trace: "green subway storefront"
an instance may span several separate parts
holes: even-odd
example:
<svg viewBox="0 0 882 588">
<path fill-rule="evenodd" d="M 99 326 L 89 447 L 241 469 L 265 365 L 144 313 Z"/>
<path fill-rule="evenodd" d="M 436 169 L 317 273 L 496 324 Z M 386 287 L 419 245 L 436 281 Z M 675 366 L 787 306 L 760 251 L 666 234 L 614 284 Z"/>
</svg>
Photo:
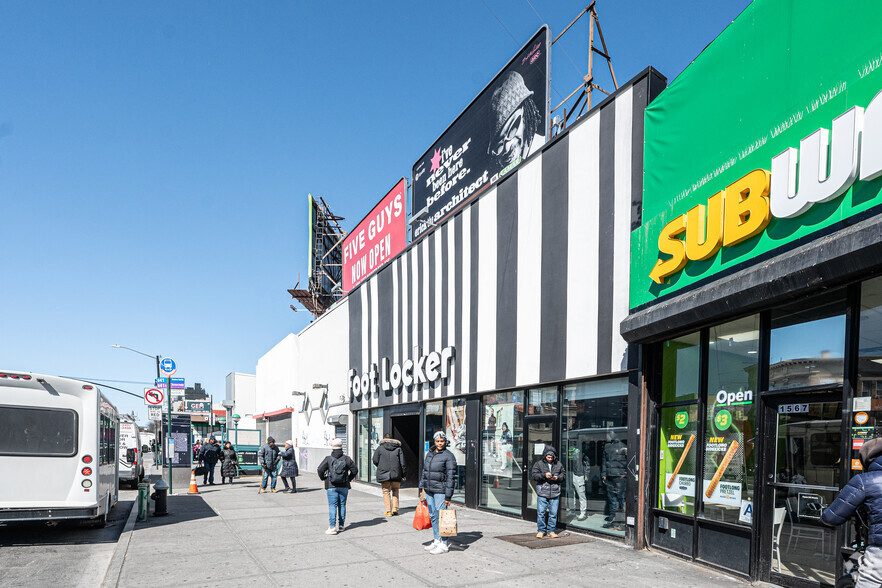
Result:
<svg viewBox="0 0 882 588">
<path fill-rule="evenodd" d="M 882 4 L 851 1 L 838 3 L 834 10 L 818 0 L 755 0 L 645 110 L 644 189 L 639 225 L 631 234 L 630 313 L 620 329 L 626 341 L 641 345 L 641 447 L 638 540 L 644 545 L 754 578 L 789 586 L 833 585 L 842 573 L 842 556 L 854 539 L 852 524 L 834 529 L 820 524 L 820 515 L 859 468 L 858 448 L 882 431 L 882 313 L 882 39 L 875 24 L 882 21 Z"/>
</svg>

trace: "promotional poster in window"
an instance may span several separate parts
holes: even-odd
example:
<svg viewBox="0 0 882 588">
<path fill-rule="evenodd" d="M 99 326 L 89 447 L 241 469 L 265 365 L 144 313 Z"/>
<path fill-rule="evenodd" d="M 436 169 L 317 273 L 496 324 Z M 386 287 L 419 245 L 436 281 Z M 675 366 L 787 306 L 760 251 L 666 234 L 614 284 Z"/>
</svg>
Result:
<svg viewBox="0 0 882 588">
<path fill-rule="evenodd" d="M 413 166 L 412 215 L 427 209 L 414 223 L 412 233 L 415 239 L 467 201 L 487 189 L 513 170 L 526 158 L 540 149 L 548 138 L 548 108 L 550 31 L 544 25 L 421 157 Z"/>
</svg>

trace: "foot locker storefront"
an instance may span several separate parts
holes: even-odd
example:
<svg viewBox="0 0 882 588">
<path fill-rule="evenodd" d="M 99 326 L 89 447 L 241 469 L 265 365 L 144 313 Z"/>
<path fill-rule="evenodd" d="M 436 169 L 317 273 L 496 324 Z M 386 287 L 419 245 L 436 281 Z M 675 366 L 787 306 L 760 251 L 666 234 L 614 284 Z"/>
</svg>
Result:
<svg viewBox="0 0 882 588">
<path fill-rule="evenodd" d="M 559 526 L 633 538 L 636 455 L 628 450 L 636 443 L 637 416 L 629 407 L 640 398 L 636 382 L 637 352 L 619 334 L 620 323 L 627 315 L 629 237 L 642 191 L 643 109 L 666 83 L 656 71 L 646 69 L 477 198 L 422 237 L 349 294 L 349 393 L 355 433 L 353 458 L 358 461 L 361 481 L 376 483 L 371 457 L 386 432 L 401 440 L 408 464 L 407 483 L 417 485 L 420 463 L 436 430 L 445 431 L 459 468 L 453 501 L 535 521 L 537 501 L 529 470 L 547 446 L 554 446 L 570 475 L 561 500 Z"/>
</svg>

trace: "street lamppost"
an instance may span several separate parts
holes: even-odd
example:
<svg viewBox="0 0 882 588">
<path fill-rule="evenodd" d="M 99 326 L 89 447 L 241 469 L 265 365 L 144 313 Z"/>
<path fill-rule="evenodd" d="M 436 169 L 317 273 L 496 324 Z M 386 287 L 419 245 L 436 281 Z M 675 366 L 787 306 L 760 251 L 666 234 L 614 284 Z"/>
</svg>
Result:
<svg viewBox="0 0 882 588">
<path fill-rule="evenodd" d="M 171 437 L 170 426 L 171 428 L 171 411 L 170 376 L 168 380 L 169 384 L 167 391 L 168 395 L 168 424 L 167 436 L 162 445 L 162 455 L 165 456 L 168 463 L 169 493 L 171 493 L 172 474 L 171 467 L 171 456 L 167 456 L 168 446 L 168 441 Z M 129 347 L 114 344 L 110 346 L 119 349 L 125 349 L 147 357 L 155 359 L 156 365 L 156 375 L 157 381 L 161 376 L 160 365 L 161 355 L 151 355 Z M 161 434 L 161 426 L 160 431 Z"/>
<path fill-rule="evenodd" d="M 234 414 L 233 417 L 232 416 L 235 426 L 235 435 L 236 445 L 238 442 L 238 424 L 241 418 L 239 414 Z"/>
</svg>

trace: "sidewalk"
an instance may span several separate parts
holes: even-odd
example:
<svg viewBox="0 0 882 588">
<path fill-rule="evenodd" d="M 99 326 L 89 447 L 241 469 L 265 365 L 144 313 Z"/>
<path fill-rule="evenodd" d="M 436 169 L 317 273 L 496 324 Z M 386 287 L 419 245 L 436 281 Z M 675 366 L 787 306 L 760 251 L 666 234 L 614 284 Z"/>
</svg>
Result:
<svg viewBox="0 0 882 588">
<path fill-rule="evenodd" d="M 747 583 L 665 555 L 633 550 L 615 542 L 593 537 L 588 543 L 533 550 L 496 539 L 501 535 L 535 533 L 534 523 L 463 508 L 458 510 L 459 536 L 452 539 L 450 553 L 430 556 L 422 547 L 432 541 L 431 531 L 415 532 L 411 526 L 416 501 L 411 497 L 403 501 L 401 517 L 384 518 L 382 499 L 355 486 L 348 494 L 346 530 L 336 536 L 324 535 L 328 522 L 325 489 L 314 473 L 306 473 L 298 478 L 298 493 L 257 494 L 259 478 L 243 477 L 234 485 L 200 487 L 200 494 L 170 496 L 168 517 L 150 517 L 147 522 L 134 525 L 120 574 L 119 586 L 307 586 L 456 586 L 485 585 L 509 588 L 547 584 L 573 586 L 594 583 L 601 586 L 743 587 Z"/>
</svg>

